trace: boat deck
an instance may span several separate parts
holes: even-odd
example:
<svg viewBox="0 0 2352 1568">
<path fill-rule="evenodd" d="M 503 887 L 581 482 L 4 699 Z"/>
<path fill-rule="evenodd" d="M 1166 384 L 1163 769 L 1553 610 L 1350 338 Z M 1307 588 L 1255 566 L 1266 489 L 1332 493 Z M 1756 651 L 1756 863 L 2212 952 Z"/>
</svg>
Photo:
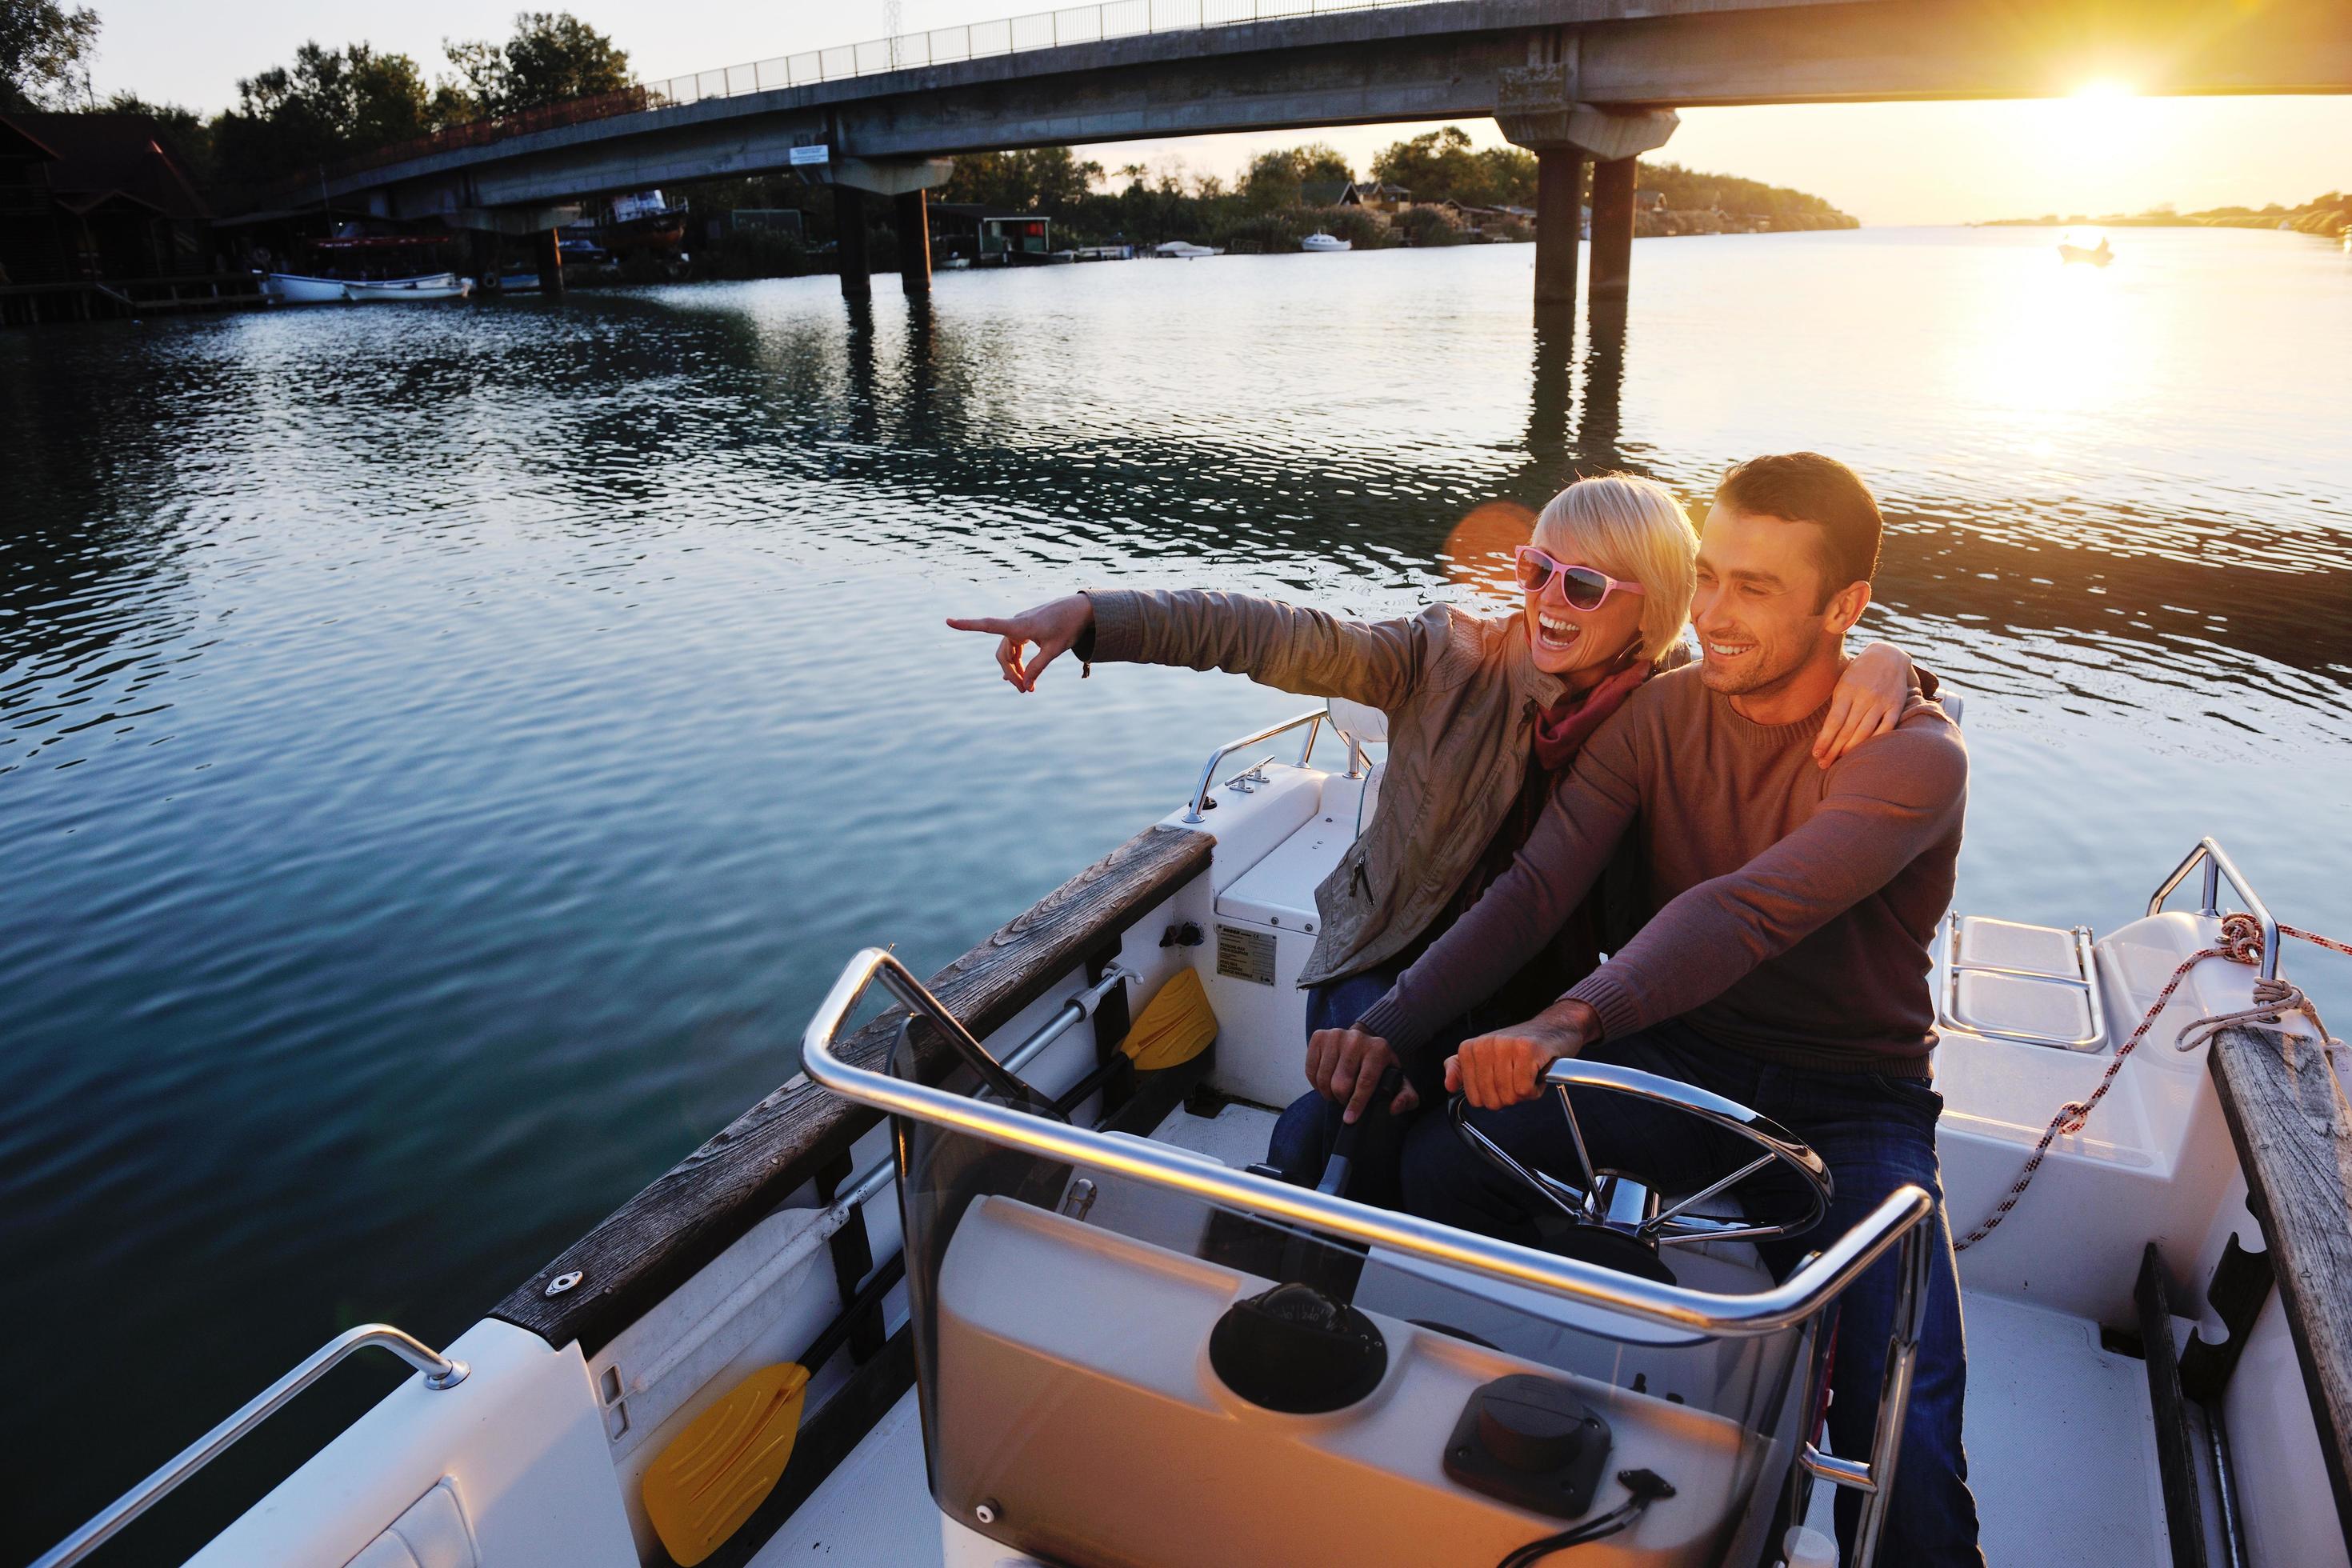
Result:
<svg viewBox="0 0 2352 1568">
<path fill-rule="evenodd" d="M 1971 1485 L 1979 1500 L 1984 1552 L 1991 1568 L 2094 1568 L 2167 1561 L 2168 1548 L 2144 1363 L 2102 1348 L 2098 1325 L 2086 1320 L 1997 1297 L 1963 1291 L 1971 1375 L 1966 1425 Z M 909 1392 L 752 1561 L 755 1568 L 819 1561 L 924 1565 L 943 1563 L 939 1516 L 927 1490 L 919 1413 Z M 1241 1165 L 1263 1157 L 1275 1114 L 1263 1109 L 1228 1104 L 1213 1120 L 1176 1111 L 1154 1132 L 1157 1139 Z M 1832 1489 L 1820 1485 L 1809 1523 L 1829 1533 Z"/>
</svg>

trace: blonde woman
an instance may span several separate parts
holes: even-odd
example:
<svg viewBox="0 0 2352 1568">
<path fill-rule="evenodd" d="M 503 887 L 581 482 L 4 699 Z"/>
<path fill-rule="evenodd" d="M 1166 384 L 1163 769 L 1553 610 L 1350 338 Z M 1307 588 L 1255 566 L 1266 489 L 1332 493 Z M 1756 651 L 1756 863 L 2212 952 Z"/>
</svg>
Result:
<svg viewBox="0 0 2352 1568">
<path fill-rule="evenodd" d="M 1655 481 L 1622 475 L 1580 479 L 1550 500 L 1513 562 L 1521 604 L 1499 617 L 1445 604 L 1403 618 L 1362 623 L 1267 599 L 1222 592 L 1087 590 L 1006 618 L 950 618 L 950 627 L 996 636 L 1003 677 L 1024 692 L 1066 650 L 1089 662 L 1143 662 L 1236 672 L 1286 691 L 1353 700 L 1385 711 L 1390 742 L 1378 812 L 1318 890 L 1318 938 L 1302 973 L 1308 1033 L 1345 1029 L 1507 869 L 1582 744 L 1647 677 L 1689 658 L 1683 637 L 1695 586 L 1696 534 L 1679 500 Z M 1599 953 L 1641 923 L 1632 868 L 1621 864 L 1518 976 L 1400 1064 L 1381 1042 L 1350 1036 L 1346 1048 L 1308 1055 L 1307 1092 L 1280 1117 L 1268 1162 L 1301 1185 L 1319 1179 L 1341 1126 L 1360 1120 L 1391 1071 L 1400 1075 L 1387 1109 L 1358 1135 L 1349 1195 L 1395 1207 L 1401 1121 L 1437 1093 L 1444 1059 L 1461 1039 L 1539 1011 L 1597 964 Z M 1892 645 L 1877 644 L 1850 661 L 1813 748 L 1822 766 L 1891 727 L 1917 686 L 1910 659 Z"/>
</svg>

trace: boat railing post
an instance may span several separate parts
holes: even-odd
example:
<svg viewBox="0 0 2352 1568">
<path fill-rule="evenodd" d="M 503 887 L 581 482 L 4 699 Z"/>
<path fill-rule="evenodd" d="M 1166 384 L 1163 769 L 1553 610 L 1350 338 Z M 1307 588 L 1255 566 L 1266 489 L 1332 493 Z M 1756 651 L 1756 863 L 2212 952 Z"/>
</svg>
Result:
<svg viewBox="0 0 2352 1568">
<path fill-rule="evenodd" d="M 83 1559 L 347 1357 L 362 1348 L 378 1347 L 392 1352 L 424 1374 L 424 1386 L 436 1391 L 452 1389 L 466 1380 L 471 1371 L 465 1362 L 439 1353 L 397 1328 L 377 1322 L 351 1329 L 325 1345 L 34 1563 L 30 1568 L 62 1568 Z"/>
</svg>

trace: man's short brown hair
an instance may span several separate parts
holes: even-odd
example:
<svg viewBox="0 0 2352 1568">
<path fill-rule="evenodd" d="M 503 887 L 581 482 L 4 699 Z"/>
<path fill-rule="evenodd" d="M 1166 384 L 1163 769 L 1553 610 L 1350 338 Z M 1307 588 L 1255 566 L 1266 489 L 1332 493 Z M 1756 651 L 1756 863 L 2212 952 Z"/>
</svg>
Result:
<svg viewBox="0 0 2352 1568">
<path fill-rule="evenodd" d="M 1716 493 L 1716 503 L 1740 513 L 1813 524 L 1822 531 L 1823 602 L 1853 583 L 1871 581 L 1878 564 L 1884 524 L 1879 506 L 1862 479 L 1844 464 L 1815 452 L 1755 457 L 1727 470 Z"/>
</svg>

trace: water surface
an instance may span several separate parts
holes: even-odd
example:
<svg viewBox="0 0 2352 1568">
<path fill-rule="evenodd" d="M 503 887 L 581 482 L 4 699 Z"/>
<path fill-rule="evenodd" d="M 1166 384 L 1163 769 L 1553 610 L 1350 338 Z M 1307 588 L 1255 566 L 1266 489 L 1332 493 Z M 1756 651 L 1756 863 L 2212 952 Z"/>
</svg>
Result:
<svg viewBox="0 0 2352 1568">
<path fill-rule="evenodd" d="M 2200 833 L 2218 834 L 2287 921 L 2352 934 L 2344 876 L 2352 812 L 2352 266 L 2305 236 L 2131 230 L 2109 269 L 2063 268 L 2038 230 L 1864 232 L 1641 242 L 1626 322 L 1538 351 L 1526 247 L 943 274 L 928 313 L 890 289 L 854 314 L 824 279 L 445 308 L 333 309 L 0 337 L 0 825 L 9 868 L 0 914 L 0 1234 L 16 1458 L 0 1556 L 36 1552 L 343 1325 L 382 1317 L 442 1343 L 608 1210 L 787 1075 L 804 1016 L 854 948 L 883 942 L 932 968 L 1171 805 L 1214 743 L 1306 704 L 1241 681 L 1158 670 L 1058 668 L 1030 698 L 997 684 L 987 645 L 939 626 L 1089 583 L 1241 585 L 1370 616 L 1467 593 L 1443 556 L 1454 525 L 1485 501 L 1538 503 L 1571 474 L 1627 467 L 1702 497 L 1730 460 L 1810 446 L 1853 462 L 1885 498 L 1892 529 L 1869 631 L 1905 642 L 1966 694 L 1974 775 L 1962 909 L 2106 929 L 2127 919 Z M 125 1540 L 124 1562 L 201 1538 L 392 1378 L 353 1370 Z M 2352 1020 L 2352 965 L 2298 952 L 2293 964 Z"/>
</svg>

